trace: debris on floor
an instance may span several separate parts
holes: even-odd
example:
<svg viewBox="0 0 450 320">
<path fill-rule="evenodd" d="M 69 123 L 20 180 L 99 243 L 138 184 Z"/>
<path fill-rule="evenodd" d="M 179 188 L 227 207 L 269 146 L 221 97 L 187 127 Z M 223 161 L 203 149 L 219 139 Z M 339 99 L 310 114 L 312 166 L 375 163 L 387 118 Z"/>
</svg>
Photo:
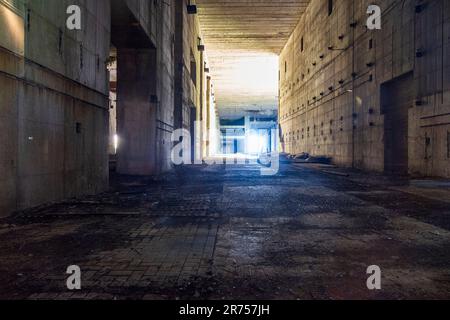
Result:
<svg viewBox="0 0 450 320">
<path fill-rule="evenodd" d="M 276 176 L 262 178 L 258 165 L 234 166 L 196 166 L 181 168 L 159 179 L 112 176 L 110 191 L 100 195 L 67 201 L 19 214 L 0 222 L 0 299 L 227 299 L 444 299 L 450 297 L 450 205 L 446 202 L 410 194 L 395 189 L 395 185 L 404 185 L 404 181 L 396 182 L 361 173 L 349 176 L 323 174 L 325 165 L 284 164 Z M 366 289 L 366 270 L 369 265 L 379 265 L 383 272 L 383 290 L 374 292 Z M 66 289 L 66 270 L 68 265 L 78 265 L 82 271 L 82 292 L 74 293 Z"/>
</svg>

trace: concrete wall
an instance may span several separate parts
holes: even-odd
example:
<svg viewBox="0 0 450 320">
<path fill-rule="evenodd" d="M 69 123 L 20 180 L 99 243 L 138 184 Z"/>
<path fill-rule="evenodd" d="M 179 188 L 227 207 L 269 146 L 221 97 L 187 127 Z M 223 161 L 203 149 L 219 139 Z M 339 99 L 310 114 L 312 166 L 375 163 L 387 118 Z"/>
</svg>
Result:
<svg viewBox="0 0 450 320">
<path fill-rule="evenodd" d="M 117 52 L 118 59 L 117 61 L 118 71 L 117 76 L 118 80 L 117 85 L 117 129 L 121 141 L 118 151 L 117 171 L 121 174 L 136 175 L 149 175 L 157 173 L 158 166 L 156 148 L 157 141 L 156 136 L 157 116 L 158 106 L 156 90 L 157 74 L 156 70 L 157 66 L 157 53 L 155 49 L 148 49 L 122 48 L 118 47 Z"/>
<path fill-rule="evenodd" d="M 142 35 L 146 38 L 145 48 L 130 48 L 147 51 L 143 64 L 135 65 L 137 78 L 141 77 L 142 91 L 125 102 L 131 107 L 120 110 L 120 95 L 118 112 L 126 113 L 129 119 L 135 112 L 133 101 L 137 95 L 147 102 L 140 107 L 148 112 L 149 118 L 136 116 L 145 130 L 150 133 L 146 152 L 139 155 L 147 161 L 148 168 L 143 171 L 133 169 L 126 173 L 157 174 L 170 169 L 170 135 L 174 126 L 174 55 L 175 1 L 117 0 L 75 1 L 47 0 L 14 1 L 20 5 L 17 9 L 0 0 L 0 120 L 0 169 L 3 174 L 0 178 L 0 216 L 8 215 L 12 211 L 85 194 L 92 194 L 104 191 L 108 187 L 109 77 L 106 66 L 109 59 L 112 38 L 126 40 L 118 42 L 126 48 L 126 44 L 140 43 Z M 82 30 L 69 31 L 66 27 L 66 10 L 69 5 L 78 5 L 81 9 Z M 133 28 L 130 32 L 116 28 L 120 23 L 117 19 L 131 19 L 139 23 L 123 26 Z M 116 16 L 112 17 L 112 7 L 127 8 Z M 123 59 L 123 65 L 134 64 L 132 59 Z M 129 133 L 136 133 L 140 139 L 137 128 L 130 127 Z M 123 80 L 130 76 L 125 68 Z"/>
<path fill-rule="evenodd" d="M 131 0 L 121 0 L 125 2 L 128 8 L 133 14 L 136 19 L 147 35 L 153 43 L 157 43 L 159 41 L 158 36 L 158 27 L 159 23 L 158 20 L 159 14 L 163 14 L 165 18 L 169 18 L 168 23 L 170 24 L 171 20 L 170 16 L 165 15 L 168 10 L 165 10 L 165 8 L 161 7 L 162 1 Z M 170 8 L 172 5 L 172 1 L 166 2 L 166 6 Z"/>
<path fill-rule="evenodd" d="M 12 211 L 87 193 L 96 193 L 106 189 L 108 182 L 107 152 L 108 112 L 108 88 L 105 64 L 109 53 L 109 1 L 70 1 L 82 8 L 83 31 L 70 31 L 65 28 L 67 1 L 53 0 L 37 1 L 17 1 L 21 6 L 16 10 L 0 2 L 0 94 L 0 134 L 1 138 L 0 171 L 4 173 L 0 179 L 0 216 L 4 216 Z"/>
<path fill-rule="evenodd" d="M 175 66 L 176 70 L 175 91 L 176 123 L 178 129 L 182 127 L 188 129 L 190 128 L 190 108 L 195 108 L 200 110 L 201 92 L 201 81 L 200 74 L 202 62 L 201 59 L 201 53 L 198 49 L 199 42 L 198 38 L 201 38 L 199 23 L 197 15 L 189 15 L 186 8 L 188 1 L 184 0 L 176 1 L 176 22 L 175 45 Z M 192 70 L 191 65 L 191 61 L 195 61 L 196 70 Z M 192 73 L 196 73 L 196 82 L 192 80 Z"/>
<path fill-rule="evenodd" d="M 212 88 L 213 82 L 208 71 L 208 62 L 206 51 L 199 50 L 199 44 L 203 44 L 202 36 L 200 28 L 198 16 L 194 14 L 188 14 L 186 7 L 189 1 L 185 0 L 176 1 L 176 21 L 175 44 L 175 111 L 175 120 L 176 128 L 184 128 L 190 130 L 192 135 L 194 135 L 194 125 L 191 120 L 202 121 L 201 125 L 196 132 L 196 138 L 198 142 L 195 147 L 196 153 L 198 159 L 205 157 L 209 154 L 209 144 L 210 135 L 207 134 L 208 128 L 217 127 L 218 120 L 214 117 L 208 117 L 210 105 L 215 109 L 215 104 L 210 104 L 213 92 Z M 196 64 L 192 64 L 193 60 Z M 192 76 L 195 72 L 196 76 Z"/>
<path fill-rule="evenodd" d="M 174 53 L 175 1 L 157 2 L 140 1 L 146 4 L 138 5 L 133 1 L 126 1 L 135 21 L 142 26 L 143 32 L 138 30 L 119 30 L 124 23 L 122 8 L 114 7 L 113 14 L 113 42 L 117 49 L 117 110 L 118 132 L 120 139 L 118 154 L 118 172 L 122 174 L 141 175 L 151 175 L 163 173 L 171 168 L 170 154 L 171 150 L 171 134 L 174 128 Z M 135 37 L 137 41 L 127 41 L 131 34 Z M 126 21 L 125 25 L 133 25 L 132 21 Z"/>
<path fill-rule="evenodd" d="M 5 6 L 0 4 L 0 31 L 2 35 L 0 39 L 0 112 L 0 172 L 2 172 L 0 179 L 0 216 L 4 216 L 10 211 L 16 208 L 17 186 L 17 164 L 18 160 L 17 155 L 17 140 L 18 132 L 17 128 L 18 114 L 17 110 L 19 82 L 16 78 L 24 73 L 24 60 L 22 56 L 24 52 L 24 25 L 23 18 Z"/>
<path fill-rule="evenodd" d="M 174 39 L 175 35 L 175 4 L 178 0 L 170 0 L 172 1 L 159 2 L 159 10 L 156 15 L 159 33 L 158 34 L 158 41 L 160 50 L 158 50 L 158 73 L 160 76 L 157 82 L 157 89 L 159 100 L 157 118 L 157 161 L 159 165 L 158 173 L 164 172 L 172 168 L 172 164 L 170 155 L 172 147 L 171 136 L 175 126 L 174 119 L 175 115 L 174 100 L 174 93 L 175 69 L 174 65 L 175 47 Z"/>
<path fill-rule="evenodd" d="M 369 1 L 352 0 L 334 1 L 333 13 L 328 14 L 328 0 L 316 0 L 311 2 L 280 56 L 280 121 L 285 152 L 293 153 L 308 152 L 312 154 L 331 156 L 337 164 L 384 172 L 385 144 L 385 114 L 390 102 L 382 102 L 381 97 L 382 88 L 412 71 L 411 92 L 408 115 L 408 164 L 410 174 L 450 177 L 450 152 L 449 148 L 450 112 L 450 2 L 443 0 L 421 1 L 422 7 L 416 13 L 416 0 L 387 0 Z M 378 4 L 382 10 L 382 30 L 372 30 L 366 29 L 367 9 L 370 4 Z M 416 56 L 416 50 L 421 50 L 425 54 Z M 301 47 L 303 37 L 303 52 Z"/>
</svg>

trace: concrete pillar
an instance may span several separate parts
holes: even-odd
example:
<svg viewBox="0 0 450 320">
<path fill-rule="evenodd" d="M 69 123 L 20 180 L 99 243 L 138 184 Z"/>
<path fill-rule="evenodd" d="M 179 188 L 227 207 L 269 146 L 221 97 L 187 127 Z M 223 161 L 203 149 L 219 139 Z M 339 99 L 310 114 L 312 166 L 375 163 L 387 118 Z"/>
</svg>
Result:
<svg viewBox="0 0 450 320">
<path fill-rule="evenodd" d="M 206 125 L 206 129 L 205 131 L 207 136 L 206 137 L 206 146 L 205 144 L 206 156 L 210 157 L 211 153 L 211 149 L 210 151 L 211 145 L 211 77 L 207 75 L 206 88 L 206 120 L 205 118 Z"/>
<path fill-rule="evenodd" d="M 198 132 L 199 138 L 199 143 L 198 150 L 201 160 L 206 156 L 205 147 L 205 141 L 206 117 L 205 106 L 206 102 L 205 87 L 205 71 L 204 73 L 205 63 L 204 53 L 202 50 L 200 53 L 200 73 L 199 71 L 200 77 L 199 86 L 198 90 L 199 90 L 198 94 L 200 95 L 199 100 L 200 104 L 199 113 L 199 119 L 196 121 L 200 121 L 199 134 Z"/>
<path fill-rule="evenodd" d="M 119 141 L 117 169 L 119 174 L 136 175 L 150 175 L 157 173 L 156 154 L 156 114 L 158 99 L 155 93 L 156 89 L 156 50 L 152 49 L 118 49 L 117 68 L 117 121 Z"/>
<path fill-rule="evenodd" d="M 185 93 L 184 82 L 185 74 L 186 70 L 184 58 L 184 13 L 185 7 L 183 1 L 175 1 L 175 30 L 174 53 L 174 70 L 175 74 L 174 87 L 174 125 L 175 129 L 179 129 L 184 128 L 183 123 L 188 123 L 189 119 L 183 119 L 185 105 L 184 98 Z M 185 113 L 189 115 L 189 112 Z M 186 129 L 190 129 L 188 126 Z"/>
</svg>

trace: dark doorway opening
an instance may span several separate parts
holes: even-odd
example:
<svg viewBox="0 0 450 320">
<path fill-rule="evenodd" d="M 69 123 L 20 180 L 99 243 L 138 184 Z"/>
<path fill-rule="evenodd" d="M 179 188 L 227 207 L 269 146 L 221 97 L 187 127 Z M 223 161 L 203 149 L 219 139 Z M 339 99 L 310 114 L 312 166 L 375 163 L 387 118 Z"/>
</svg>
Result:
<svg viewBox="0 0 450 320">
<path fill-rule="evenodd" d="M 411 72 L 385 83 L 381 87 L 381 92 L 382 112 L 385 116 L 384 133 L 384 156 L 385 172 L 389 174 L 400 175 L 407 175 L 409 166 L 408 159 L 408 134 L 409 130 L 408 125 L 408 117 L 409 109 L 412 105 L 413 97 L 413 74 Z"/>
</svg>

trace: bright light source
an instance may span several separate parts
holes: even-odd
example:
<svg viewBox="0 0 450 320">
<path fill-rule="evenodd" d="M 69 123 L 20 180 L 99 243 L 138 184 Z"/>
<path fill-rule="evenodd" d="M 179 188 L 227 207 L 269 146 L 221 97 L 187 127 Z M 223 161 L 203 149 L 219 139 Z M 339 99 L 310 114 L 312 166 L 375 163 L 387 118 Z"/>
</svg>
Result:
<svg viewBox="0 0 450 320">
<path fill-rule="evenodd" d="M 251 134 L 250 135 L 248 139 L 248 152 L 251 154 L 260 154 L 266 151 L 267 149 L 267 141 L 266 136 L 260 133 L 256 132 Z"/>
<path fill-rule="evenodd" d="M 114 149 L 116 154 L 118 149 L 119 143 L 119 136 L 116 134 L 115 133 L 113 140 L 114 144 Z"/>
<path fill-rule="evenodd" d="M 278 56 L 274 54 L 259 53 L 259 52 L 252 53 L 236 51 L 223 51 L 223 57 L 213 59 L 212 65 L 212 69 L 215 75 L 214 80 L 216 88 L 216 95 L 219 107 L 231 105 L 238 107 L 250 108 L 248 106 L 258 106 L 258 108 L 276 108 L 278 92 Z"/>
</svg>

